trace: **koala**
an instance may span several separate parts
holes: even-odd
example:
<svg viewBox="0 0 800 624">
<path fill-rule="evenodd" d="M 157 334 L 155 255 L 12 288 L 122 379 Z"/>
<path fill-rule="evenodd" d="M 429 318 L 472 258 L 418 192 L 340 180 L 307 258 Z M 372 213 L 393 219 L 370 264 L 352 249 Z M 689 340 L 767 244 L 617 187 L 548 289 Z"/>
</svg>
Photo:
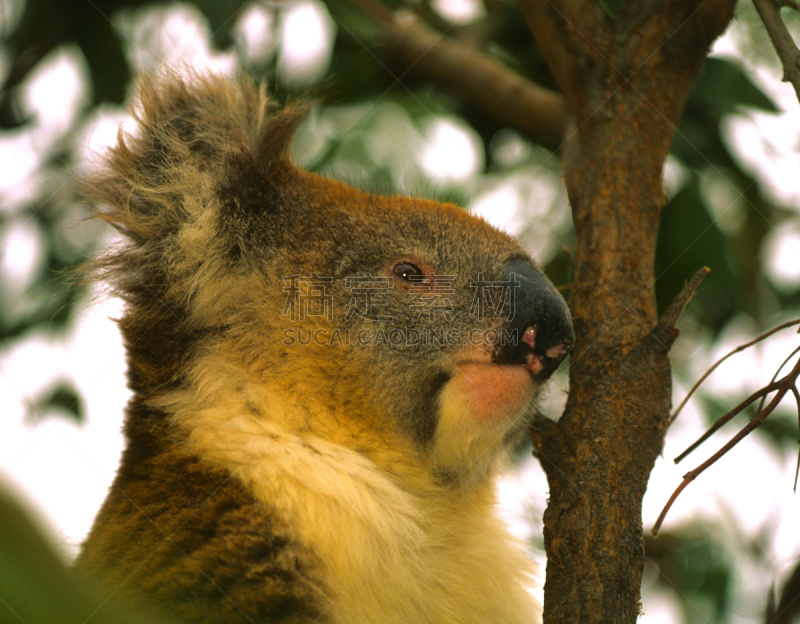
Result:
<svg viewBox="0 0 800 624">
<path fill-rule="evenodd" d="M 122 243 L 103 252 L 88 268 L 126 303 L 118 323 L 125 342 L 131 398 L 125 416 L 126 445 L 117 475 L 78 556 L 76 567 L 109 588 L 186 623 L 476 624 L 532 622 L 541 616 L 531 592 L 535 572 L 522 544 L 516 542 L 496 514 L 495 479 L 506 452 L 524 437 L 546 381 L 568 354 L 574 338 L 566 303 L 519 242 L 457 206 L 429 200 L 375 195 L 297 168 L 289 156 L 292 137 L 306 110 L 299 106 L 277 107 L 246 78 L 169 72 L 141 80 L 134 110 L 135 132 L 123 134 L 85 182 L 100 217 L 122 233 Z"/>
</svg>

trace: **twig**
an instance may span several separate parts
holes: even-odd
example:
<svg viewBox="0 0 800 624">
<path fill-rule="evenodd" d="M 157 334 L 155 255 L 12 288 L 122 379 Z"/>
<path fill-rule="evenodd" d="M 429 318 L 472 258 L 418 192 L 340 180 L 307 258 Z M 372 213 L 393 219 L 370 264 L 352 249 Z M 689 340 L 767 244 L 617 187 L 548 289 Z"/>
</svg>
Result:
<svg viewBox="0 0 800 624">
<path fill-rule="evenodd" d="M 774 382 L 780 373 L 790 360 L 798 353 L 800 353 L 800 346 L 792 351 L 784 360 L 778 368 L 770 381 L 770 384 Z M 766 400 L 766 397 L 762 397 L 762 398 L 757 409 L 757 413 L 763 409 L 764 404 Z"/>
<path fill-rule="evenodd" d="M 746 403 L 751 402 L 767 388 L 777 386 L 776 394 L 766 407 L 760 412 L 727 443 L 707 460 L 694 469 L 684 475 L 683 481 L 673 493 L 658 518 L 651 532 L 655 536 L 656 536 L 671 506 L 683 490 L 696 478 L 725 454 L 747 435 L 761 424 L 774 410 L 781 401 L 787 392 L 792 391 L 796 394 L 796 385 L 797 379 L 800 374 L 800 359 L 799 359 L 790 373 L 776 382 L 767 386 L 747 399 Z"/>
<path fill-rule="evenodd" d="M 716 420 L 712 426 L 705 432 L 692 444 L 674 459 L 674 463 L 679 463 L 688 455 L 699 446 L 721 427 L 759 398 L 763 398 L 773 391 L 779 388 L 784 379 L 771 383 L 752 394 L 734 408 Z M 757 413 L 761 413 L 760 409 Z"/>
<path fill-rule="evenodd" d="M 761 341 L 775 333 L 789 327 L 800 324 L 800 318 L 792 321 L 782 324 L 759 336 L 753 340 L 745 344 L 738 346 L 712 365 L 701 377 L 694 385 L 686 396 L 676 409 L 671 418 L 669 423 L 674 422 L 685 405 L 701 384 L 726 360 L 733 355 L 740 352 Z"/>
<path fill-rule="evenodd" d="M 800 52 L 780 15 L 781 6 L 788 6 L 797 10 L 799 5 L 793 0 L 753 0 L 756 9 L 765 27 L 780 60 L 784 71 L 782 80 L 792 84 L 800 100 Z"/>
<path fill-rule="evenodd" d="M 798 418 L 798 425 L 800 428 L 800 392 L 798 392 L 797 388 L 793 386 L 792 391 L 795 398 L 797 408 Z M 794 493 L 796 493 L 797 489 L 798 474 L 800 473 L 800 452 L 799 452 L 796 466 L 796 470 L 794 483 L 793 488 Z M 800 439 L 798 441 L 800 444 Z"/>
<path fill-rule="evenodd" d="M 782 362 L 768 384 L 743 401 L 736 407 L 721 417 L 697 440 L 682 453 L 675 458 L 675 463 L 678 463 L 707 439 L 715 432 L 735 416 L 757 399 L 761 398 L 756 412 L 758 415 L 763 410 L 766 399 L 769 394 L 780 386 L 781 382 L 776 380 L 781 371 L 788 362 L 800 351 L 800 346 L 791 352 L 789 356 Z M 767 336 L 779 328 L 773 330 L 763 335 L 744 347 L 748 346 Z"/>
<path fill-rule="evenodd" d="M 685 307 L 694 294 L 703 279 L 711 270 L 707 267 L 703 267 L 697 271 L 693 277 L 685 283 L 682 289 L 670 304 L 651 333 L 664 347 L 666 351 L 671 347 L 679 332 L 675 327 Z"/>
<path fill-rule="evenodd" d="M 410 14 L 395 13 L 376 0 L 350 0 L 370 15 L 383 29 L 388 54 L 402 62 L 407 68 L 449 90 L 465 102 L 475 107 L 499 122 L 513 128 L 534 139 L 553 147 L 560 147 L 569 121 L 563 98 L 559 94 L 539 86 L 494 61 L 469 45 L 435 31 L 421 20 Z"/>
</svg>

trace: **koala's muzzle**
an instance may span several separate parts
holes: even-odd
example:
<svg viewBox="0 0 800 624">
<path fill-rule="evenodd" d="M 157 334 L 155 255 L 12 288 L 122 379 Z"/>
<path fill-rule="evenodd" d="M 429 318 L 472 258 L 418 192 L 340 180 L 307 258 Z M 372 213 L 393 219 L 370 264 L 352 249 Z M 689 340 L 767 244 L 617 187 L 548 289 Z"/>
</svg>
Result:
<svg viewBox="0 0 800 624">
<path fill-rule="evenodd" d="M 498 346 L 493 358 L 494 363 L 525 365 L 537 379 L 546 379 L 557 369 L 574 344 L 574 335 L 569 310 L 564 299 L 545 275 L 525 260 L 518 260 L 510 263 L 507 269 L 507 279 L 514 290 L 506 328 L 512 339 Z"/>
</svg>

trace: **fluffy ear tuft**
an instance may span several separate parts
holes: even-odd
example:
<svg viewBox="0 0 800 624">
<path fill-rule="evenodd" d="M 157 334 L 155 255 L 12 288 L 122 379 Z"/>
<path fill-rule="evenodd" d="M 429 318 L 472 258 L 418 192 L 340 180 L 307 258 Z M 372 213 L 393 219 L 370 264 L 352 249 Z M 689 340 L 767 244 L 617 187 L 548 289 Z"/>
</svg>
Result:
<svg viewBox="0 0 800 624">
<path fill-rule="evenodd" d="M 295 132 L 308 113 L 308 107 L 303 105 L 296 105 L 282 109 L 269 120 L 267 131 L 262 134 L 256 160 L 258 165 L 264 170 L 269 170 L 276 164 L 281 165 L 290 162 L 289 153 Z"/>
<path fill-rule="evenodd" d="M 106 255 L 90 268 L 101 271 L 121 295 L 126 296 L 125 280 L 135 275 L 163 276 L 158 290 L 185 298 L 192 289 L 182 289 L 192 277 L 217 269 L 239 255 L 239 242 L 248 224 L 241 221 L 242 210 L 231 211 L 232 204 L 250 207 L 250 219 L 280 209 L 283 185 L 290 184 L 297 171 L 288 159 L 292 136 L 307 111 L 302 105 L 278 110 L 268 99 L 264 88 L 257 89 L 246 76 L 236 78 L 172 71 L 141 79 L 134 108 L 135 130 L 129 134 L 120 131 L 117 145 L 110 150 L 101 168 L 84 180 L 85 194 L 100 205 L 99 215 L 126 236 L 128 244 Z"/>
<path fill-rule="evenodd" d="M 111 150 L 105 169 L 86 179 L 85 192 L 107 208 L 100 215 L 136 242 L 170 234 L 185 221 L 195 216 L 193 207 L 206 212 L 209 206 L 202 196 L 209 193 L 224 180 L 230 186 L 230 159 L 247 159 L 267 175 L 273 169 L 289 166 L 288 154 L 294 132 L 305 115 L 304 107 L 287 108 L 276 113 L 263 88 L 257 90 L 245 76 L 234 79 L 212 75 L 165 73 L 142 79 L 138 85 L 137 102 L 133 114 L 138 129 L 131 135 L 119 134 L 117 146 Z"/>
</svg>

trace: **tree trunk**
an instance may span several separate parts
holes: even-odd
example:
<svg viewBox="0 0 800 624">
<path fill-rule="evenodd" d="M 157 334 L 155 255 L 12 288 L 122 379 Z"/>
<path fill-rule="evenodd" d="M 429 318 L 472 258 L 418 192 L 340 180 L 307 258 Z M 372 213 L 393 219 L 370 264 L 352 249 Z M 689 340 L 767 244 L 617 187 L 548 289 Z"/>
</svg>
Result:
<svg viewBox="0 0 800 624">
<path fill-rule="evenodd" d="M 520 0 L 521 8 L 563 92 L 575 125 L 564 147 L 564 173 L 577 236 L 577 245 L 571 305 L 577 340 L 571 358 L 569 401 L 562 419 L 551 427 L 539 426 L 531 436 L 550 485 L 550 500 L 543 519 L 547 562 L 544 617 L 545 623 L 635 622 L 640 611 L 640 588 L 644 557 L 641 504 L 651 469 L 661 450 L 668 425 L 671 396 L 671 372 L 667 352 L 677 334 L 673 324 L 688 295 L 657 325 L 655 294 L 654 255 L 660 212 L 664 202 L 662 171 L 683 107 L 710 45 L 732 19 L 733 0 L 627 0 L 615 22 L 596 0 Z"/>
</svg>

